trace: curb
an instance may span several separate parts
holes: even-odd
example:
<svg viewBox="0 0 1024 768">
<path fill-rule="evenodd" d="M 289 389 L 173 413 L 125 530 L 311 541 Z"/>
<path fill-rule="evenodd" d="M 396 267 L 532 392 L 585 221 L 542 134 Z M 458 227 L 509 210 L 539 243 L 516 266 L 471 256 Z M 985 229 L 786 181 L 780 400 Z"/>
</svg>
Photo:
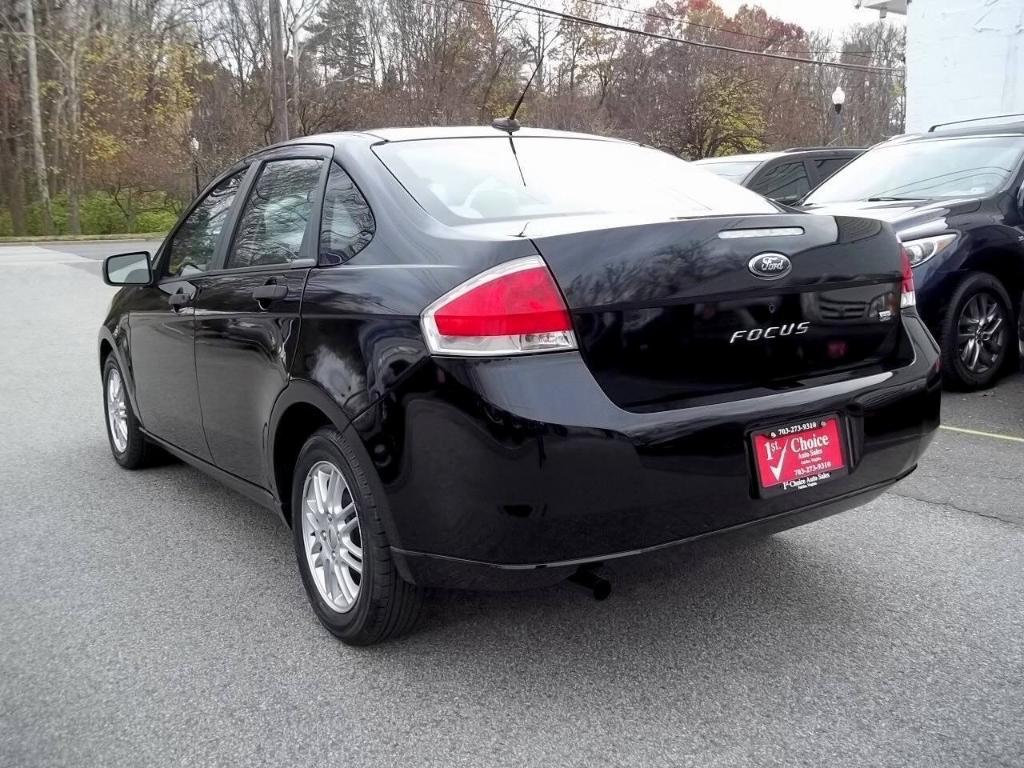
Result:
<svg viewBox="0 0 1024 768">
<path fill-rule="evenodd" d="M 47 236 L 5 237 L 0 237 L 0 244 L 41 243 L 79 242 L 84 241 L 124 241 L 147 240 L 162 240 L 166 235 L 166 231 L 157 233 L 125 233 L 101 235 L 81 235 Z"/>
</svg>

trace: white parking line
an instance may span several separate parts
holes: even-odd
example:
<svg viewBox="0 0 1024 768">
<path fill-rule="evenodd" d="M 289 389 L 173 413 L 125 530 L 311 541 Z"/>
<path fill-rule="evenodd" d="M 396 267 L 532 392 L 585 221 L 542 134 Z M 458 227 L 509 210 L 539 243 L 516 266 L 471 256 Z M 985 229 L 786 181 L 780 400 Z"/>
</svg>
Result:
<svg viewBox="0 0 1024 768">
<path fill-rule="evenodd" d="M 975 430 L 944 425 L 940 425 L 939 429 L 975 436 L 985 437 L 1020 443 L 1024 443 L 1024 438 L 983 431 Z"/>
</svg>

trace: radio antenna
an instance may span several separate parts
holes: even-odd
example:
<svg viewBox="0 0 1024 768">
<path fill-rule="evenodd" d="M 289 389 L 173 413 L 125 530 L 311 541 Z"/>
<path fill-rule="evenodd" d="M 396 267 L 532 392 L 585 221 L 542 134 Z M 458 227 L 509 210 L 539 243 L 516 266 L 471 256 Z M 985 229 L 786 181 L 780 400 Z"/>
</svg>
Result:
<svg viewBox="0 0 1024 768">
<path fill-rule="evenodd" d="M 521 125 L 516 118 L 517 113 L 530 87 L 543 63 L 543 56 L 536 66 L 508 117 L 499 118 L 492 121 L 492 127 L 499 130 L 512 134 L 520 129 Z"/>
</svg>

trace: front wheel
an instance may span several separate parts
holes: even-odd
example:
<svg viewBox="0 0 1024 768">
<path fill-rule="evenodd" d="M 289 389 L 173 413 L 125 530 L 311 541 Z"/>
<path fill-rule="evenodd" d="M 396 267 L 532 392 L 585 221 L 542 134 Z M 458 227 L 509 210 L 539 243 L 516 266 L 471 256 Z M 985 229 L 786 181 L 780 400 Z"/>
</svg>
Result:
<svg viewBox="0 0 1024 768">
<path fill-rule="evenodd" d="M 313 434 L 301 450 L 294 470 L 291 505 L 294 545 L 303 584 L 316 615 L 326 628 L 344 642 L 353 645 L 371 645 L 403 633 L 415 623 L 422 598 L 422 590 L 404 581 L 395 568 L 381 518 L 381 507 L 385 502 L 379 482 L 364 468 L 368 460 L 333 427 L 325 427 Z"/>
<path fill-rule="evenodd" d="M 136 469 L 144 466 L 151 460 L 153 449 L 144 436 L 131 406 L 122 372 L 112 353 L 105 360 L 103 368 L 104 404 L 107 432 L 111 451 L 116 462 L 126 469 Z"/>
<path fill-rule="evenodd" d="M 954 291 L 941 328 L 941 350 L 944 383 L 951 389 L 971 391 L 991 386 L 1002 370 L 1013 348 L 1014 326 L 1009 298 L 1001 282 L 993 276 L 985 273 L 974 273 L 967 276 Z"/>
</svg>

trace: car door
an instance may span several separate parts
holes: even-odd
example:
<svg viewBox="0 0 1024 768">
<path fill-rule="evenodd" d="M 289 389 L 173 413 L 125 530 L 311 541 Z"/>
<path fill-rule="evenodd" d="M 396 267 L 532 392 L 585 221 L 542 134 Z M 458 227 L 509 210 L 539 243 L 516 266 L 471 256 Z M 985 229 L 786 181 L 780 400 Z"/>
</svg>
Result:
<svg viewBox="0 0 1024 768">
<path fill-rule="evenodd" d="M 316 262 L 317 234 L 322 193 L 330 152 L 328 148 L 310 146 L 278 150 L 259 159 L 238 214 L 234 231 L 218 269 L 204 278 L 204 285 L 195 302 L 196 332 L 196 373 L 206 439 L 216 466 L 260 486 L 269 487 L 263 458 L 268 421 L 274 402 L 287 383 L 300 322 L 300 308 L 306 276 Z"/>
<path fill-rule="evenodd" d="M 146 431 L 204 460 L 211 458 L 202 428 L 194 359 L 194 303 L 200 290 L 202 277 L 214 263 L 222 243 L 222 237 L 247 170 L 244 166 L 235 170 L 213 186 L 195 205 L 164 244 L 156 259 L 156 282 L 145 289 L 130 317 L 130 356 L 141 423 Z"/>
<path fill-rule="evenodd" d="M 747 187 L 763 196 L 785 204 L 794 204 L 810 191 L 811 186 L 806 168 L 802 160 L 790 160 L 772 164 L 759 171 L 755 178 L 747 183 Z"/>
</svg>

